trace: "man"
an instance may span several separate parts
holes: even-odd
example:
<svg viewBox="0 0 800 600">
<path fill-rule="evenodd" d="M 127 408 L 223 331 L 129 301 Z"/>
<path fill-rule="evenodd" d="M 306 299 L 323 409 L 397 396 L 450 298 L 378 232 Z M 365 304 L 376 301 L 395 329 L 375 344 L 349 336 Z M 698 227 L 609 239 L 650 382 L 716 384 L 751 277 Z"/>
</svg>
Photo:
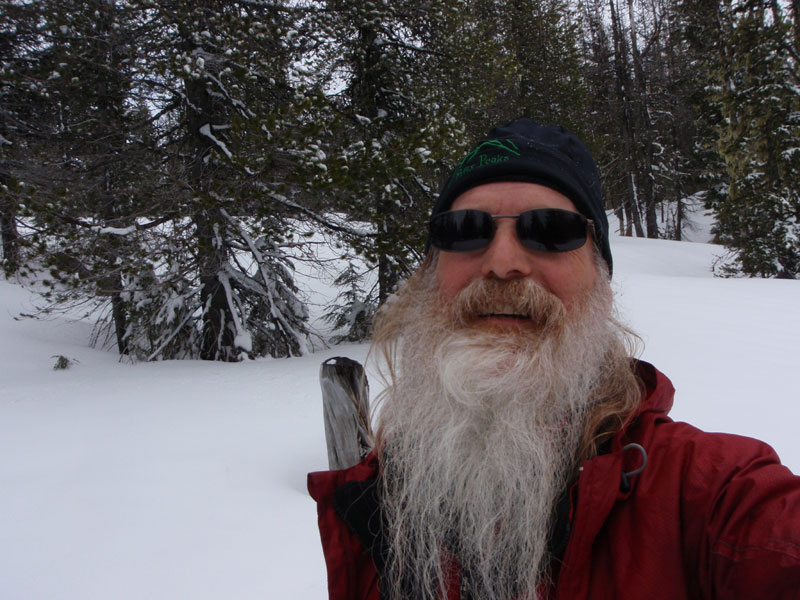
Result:
<svg viewBox="0 0 800 600">
<path fill-rule="evenodd" d="M 429 227 L 429 251 L 419 271 L 379 313 L 372 351 L 383 358 L 387 385 L 378 417 L 374 453 L 353 469 L 309 475 L 309 490 L 317 502 L 331 600 L 420 599 L 708 599 L 800 598 L 800 482 L 764 443 L 736 436 L 706 433 L 668 418 L 674 389 L 668 379 L 649 364 L 632 360 L 635 337 L 614 319 L 611 285 L 612 259 L 599 177 L 589 151 L 566 129 L 520 120 L 492 130 L 456 167 L 437 201 Z"/>
</svg>

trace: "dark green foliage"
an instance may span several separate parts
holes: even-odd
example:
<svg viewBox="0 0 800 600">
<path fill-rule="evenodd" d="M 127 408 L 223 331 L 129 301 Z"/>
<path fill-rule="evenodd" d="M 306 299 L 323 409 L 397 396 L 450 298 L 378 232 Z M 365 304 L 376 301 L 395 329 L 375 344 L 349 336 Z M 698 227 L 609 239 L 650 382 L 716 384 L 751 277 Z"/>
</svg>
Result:
<svg viewBox="0 0 800 600">
<path fill-rule="evenodd" d="M 418 263 L 425 236 L 423 223 L 433 201 L 439 177 L 435 158 L 446 153 L 460 124 L 447 117 L 442 95 L 442 81 L 446 76 L 440 48 L 433 48 L 441 31 L 433 25 L 442 20 L 437 11 L 444 8 L 443 4 L 422 5 L 416 2 L 379 3 L 343 0 L 327 2 L 327 12 L 322 14 L 319 29 L 327 35 L 324 53 L 330 59 L 329 70 L 339 89 L 330 98 L 334 110 L 339 116 L 334 136 L 328 140 L 327 167 L 331 182 L 328 192 L 333 208 L 368 228 L 372 235 L 350 238 L 356 250 L 378 272 L 378 285 L 371 296 L 348 300 L 347 304 L 369 306 L 383 302 Z"/>
<path fill-rule="evenodd" d="M 144 359 L 194 357 L 233 361 L 245 356 L 291 356 L 304 351 L 306 310 L 299 300 L 278 240 L 295 208 L 287 199 L 293 182 L 303 180 L 303 160 L 296 159 L 298 140 L 310 128 L 302 123 L 303 96 L 314 97 L 288 84 L 289 64 L 297 54 L 284 38 L 291 29 L 287 13 L 274 7 L 226 2 L 139 2 L 42 2 L 30 6 L 24 24 L 37 30 L 26 47 L 19 47 L 22 65 L 35 66 L 3 91 L 10 98 L 33 96 L 30 114 L 22 101 L 15 112 L 4 112 L 13 149 L 25 146 L 26 161 L 8 160 L 10 176 L 21 183 L 11 195 L 17 219 L 23 217 L 34 264 L 49 272 L 52 289 L 45 296 L 61 306 L 87 303 L 109 305 L 99 325 L 109 327 L 121 353 Z"/>
<path fill-rule="evenodd" d="M 377 303 L 364 300 L 374 297 L 372 291 L 363 289 L 364 276 L 350 260 L 347 266 L 337 277 L 333 283 L 344 290 L 333 307 L 329 307 L 324 319 L 333 326 L 335 333 L 331 338 L 332 343 L 361 341 L 370 337 L 372 333 L 372 322 L 377 309 Z"/>
<path fill-rule="evenodd" d="M 425 223 L 443 179 L 475 136 L 484 135 L 491 125 L 527 114 L 542 119 L 563 119 L 577 124 L 581 101 L 576 28 L 568 24 L 566 6 L 558 2 L 543 4 L 518 2 L 510 6 L 499 3 L 469 3 L 447 0 L 382 3 L 339 0 L 328 3 L 330 17 L 320 29 L 327 32 L 332 76 L 343 84 L 331 100 L 341 119 L 328 164 L 336 209 L 369 226 L 373 234 L 353 241 L 358 252 L 377 270 L 378 285 L 372 296 L 349 300 L 346 306 L 381 304 L 420 261 L 426 233 Z"/>
<path fill-rule="evenodd" d="M 791 24 L 779 4 L 758 0 L 733 5 L 721 3 L 712 11 L 706 6 L 698 6 L 697 20 L 690 22 L 687 32 L 696 49 L 704 51 L 702 64 L 710 78 L 707 95 L 709 103 L 716 107 L 719 116 L 715 124 L 718 153 L 723 159 L 727 185 L 724 193 L 709 197 L 709 204 L 717 214 L 716 235 L 718 241 L 729 246 L 732 252 L 729 259 L 716 266 L 722 275 L 744 274 L 753 276 L 796 278 L 800 275 L 800 159 L 796 148 L 800 147 L 800 101 L 797 95 L 798 72 Z"/>
<path fill-rule="evenodd" d="M 337 233 L 351 262 L 338 281 L 343 293 L 327 313 L 341 341 L 368 337 L 372 314 L 422 259 L 427 215 L 444 178 L 468 146 L 494 124 L 523 116 L 565 125 L 587 141 L 599 163 L 608 202 L 623 233 L 681 239 L 691 224 L 691 207 L 703 201 L 717 213 L 717 240 L 730 246 L 733 257 L 718 272 L 796 278 L 800 270 L 798 56 L 798 18 L 779 3 L 762 0 L 708 2 L 697 0 L 588 0 L 577 5 L 559 0 L 439 0 L 276 2 L 197 0 L 45 0 L 25 3 L 5 1 L 0 7 L 0 224 L 4 273 L 24 277 L 37 270 L 48 283 L 45 296 L 58 306 L 81 306 L 101 312 L 99 339 L 114 340 L 120 353 L 141 359 L 180 358 L 239 360 L 247 356 L 289 356 L 304 352 L 307 311 L 296 290 L 286 249 L 307 243 L 289 234 L 297 218 Z"/>
</svg>

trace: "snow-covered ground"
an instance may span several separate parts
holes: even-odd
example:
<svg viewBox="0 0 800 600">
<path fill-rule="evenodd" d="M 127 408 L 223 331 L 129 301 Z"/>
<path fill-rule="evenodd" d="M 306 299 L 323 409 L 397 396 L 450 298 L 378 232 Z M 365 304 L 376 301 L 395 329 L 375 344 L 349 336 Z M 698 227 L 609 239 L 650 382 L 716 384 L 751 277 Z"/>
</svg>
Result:
<svg viewBox="0 0 800 600">
<path fill-rule="evenodd" d="M 345 355 L 364 361 L 366 345 L 341 346 L 297 359 L 252 361 L 236 364 L 165 362 L 133 365 L 120 363 L 113 352 L 88 348 L 90 325 L 61 318 L 46 322 L 18 318 L 20 312 L 31 312 L 30 295 L 18 286 L 0 280 L 0 600 L 285 599 L 317 600 L 326 598 L 325 574 L 316 525 L 315 505 L 305 491 L 306 472 L 327 467 L 318 378 L 319 363 L 332 356 Z M 713 279 L 709 266 L 722 249 L 707 244 L 616 238 L 611 241 L 616 265 L 614 280 L 623 314 L 645 342 L 644 357 L 670 376 L 678 390 L 673 416 L 709 430 L 734 432 L 761 438 L 771 443 L 794 471 L 800 473 L 800 451 L 796 431 L 800 413 L 796 376 L 800 363 L 800 281 Z M 68 370 L 52 370 L 58 354 L 74 361 Z M 324 288 L 324 282 L 311 282 L 310 289 Z"/>
</svg>

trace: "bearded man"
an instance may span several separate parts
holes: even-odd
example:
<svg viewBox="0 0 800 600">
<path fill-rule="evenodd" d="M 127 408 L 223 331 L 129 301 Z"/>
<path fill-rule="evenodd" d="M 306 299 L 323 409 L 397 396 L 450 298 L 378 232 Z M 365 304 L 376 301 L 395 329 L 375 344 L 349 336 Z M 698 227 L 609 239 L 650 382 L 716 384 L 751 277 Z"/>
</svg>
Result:
<svg viewBox="0 0 800 600">
<path fill-rule="evenodd" d="M 800 479 L 782 466 L 772 449 L 757 440 L 722 434 L 708 434 L 668 418 L 674 391 L 668 379 L 649 364 L 632 359 L 636 338 L 614 318 L 608 227 L 596 165 L 584 145 L 567 130 L 522 119 L 494 129 L 457 166 L 439 196 L 429 226 L 429 249 L 421 268 L 380 311 L 371 352 L 382 360 L 386 381 L 371 455 L 351 469 L 309 475 L 309 491 L 317 502 L 331 600 L 454 600 L 768 598 L 800 599 Z"/>
</svg>

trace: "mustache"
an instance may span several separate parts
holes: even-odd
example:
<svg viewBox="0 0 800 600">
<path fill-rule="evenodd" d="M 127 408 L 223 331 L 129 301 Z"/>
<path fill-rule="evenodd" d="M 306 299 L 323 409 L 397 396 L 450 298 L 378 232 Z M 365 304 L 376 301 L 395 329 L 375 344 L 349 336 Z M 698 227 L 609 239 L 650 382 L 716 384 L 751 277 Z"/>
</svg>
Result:
<svg viewBox="0 0 800 600">
<path fill-rule="evenodd" d="M 450 306 L 450 313 L 453 323 L 464 326 L 486 317 L 512 317 L 529 320 L 533 324 L 541 328 L 545 328 L 562 324 L 566 317 L 567 311 L 562 301 L 533 280 L 524 278 L 507 280 L 478 278 L 472 281 L 456 295 Z"/>
</svg>

